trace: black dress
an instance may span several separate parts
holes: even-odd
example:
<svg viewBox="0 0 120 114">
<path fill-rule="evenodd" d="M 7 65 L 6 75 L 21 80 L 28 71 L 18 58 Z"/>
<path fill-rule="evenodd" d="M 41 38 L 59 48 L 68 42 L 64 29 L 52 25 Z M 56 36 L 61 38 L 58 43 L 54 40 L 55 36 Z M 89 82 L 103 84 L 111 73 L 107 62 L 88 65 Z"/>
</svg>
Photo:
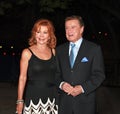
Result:
<svg viewBox="0 0 120 114">
<path fill-rule="evenodd" d="M 29 61 L 28 67 L 27 78 L 28 78 L 27 83 L 25 90 L 25 94 L 24 96 L 25 100 L 25 104 L 23 112 L 23 114 L 58 114 L 57 96 L 57 90 L 55 84 L 55 80 L 56 64 L 56 60 L 54 55 L 52 53 L 52 57 L 48 60 L 43 60 L 39 58 L 35 55 L 34 56 L 33 52 L 29 49 L 31 51 L 32 55 Z"/>
</svg>

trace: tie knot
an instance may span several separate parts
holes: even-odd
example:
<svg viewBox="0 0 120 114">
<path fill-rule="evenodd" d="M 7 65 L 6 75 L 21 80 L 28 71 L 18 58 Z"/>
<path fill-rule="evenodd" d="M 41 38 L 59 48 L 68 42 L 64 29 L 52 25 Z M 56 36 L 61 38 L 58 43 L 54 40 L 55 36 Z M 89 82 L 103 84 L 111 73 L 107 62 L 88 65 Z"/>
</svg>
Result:
<svg viewBox="0 0 120 114">
<path fill-rule="evenodd" d="M 75 46 L 75 44 L 73 42 L 71 45 L 71 48 L 74 48 Z"/>
</svg>

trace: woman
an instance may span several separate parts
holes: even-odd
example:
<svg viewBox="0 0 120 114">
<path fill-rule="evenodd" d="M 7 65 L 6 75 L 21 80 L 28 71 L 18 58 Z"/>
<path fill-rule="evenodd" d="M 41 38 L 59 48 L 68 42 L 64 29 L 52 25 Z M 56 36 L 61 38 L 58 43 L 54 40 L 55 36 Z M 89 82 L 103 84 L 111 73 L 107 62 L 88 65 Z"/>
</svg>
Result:
<svg viewBox="0 0 120 114">
<path fill-rule="evenodd" d="M 30 47 L 23 50 L 21 57 L 20 64 L 20 72 L 18 88 L 18 98 L 16 103 L 17 105 L 16 109 L 16 113 L 21 114 L 22 114 L 23 111 L 23 114 L 56 114 L 58 113 L 58 107 L 56 103 L 57 95 L 57 91 L 55 87 L 55 78 L 56 64 L 55 53 L 54 49 L 56 45 L 56 38 L 54 32 L 54 28 L 51 22 L 52 21 L 50 21 L 46 19 L 39 19 L 34 25 L 31 33 L 31 38 L 29 39 L 29 43 Z"/>
</svg>

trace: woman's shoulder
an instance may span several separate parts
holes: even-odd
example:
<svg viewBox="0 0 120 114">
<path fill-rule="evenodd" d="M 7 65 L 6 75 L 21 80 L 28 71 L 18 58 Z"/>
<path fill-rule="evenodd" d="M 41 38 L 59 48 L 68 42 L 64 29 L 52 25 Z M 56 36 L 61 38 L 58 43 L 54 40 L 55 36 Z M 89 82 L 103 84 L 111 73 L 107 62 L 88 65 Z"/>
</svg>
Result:
<svg viewBox="0 0 120 114">
<path fill-rule="evenodd" d="M 29 54 L 30 52 L 30 48 L 25 48 L 22 50 L 22 54 Z"/>
<path fill-rule="evenodd" d="M 22 58 L 26 58 L 30 59 L 30 58 L 32 54 L 33 53 L 31 53 L 29 48 L 25 48 L 24 50 L 23 48 L 22 55 L 21 53 Z"/>
</svg>

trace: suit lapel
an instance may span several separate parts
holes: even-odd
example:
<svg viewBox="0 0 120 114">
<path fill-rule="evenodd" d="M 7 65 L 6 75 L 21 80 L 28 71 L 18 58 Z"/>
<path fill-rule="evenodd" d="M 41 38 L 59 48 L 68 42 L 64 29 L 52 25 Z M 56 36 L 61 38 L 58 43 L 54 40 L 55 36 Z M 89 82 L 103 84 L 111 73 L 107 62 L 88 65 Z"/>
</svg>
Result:
<svg viewBox="0 0 120 114">
<path fill-rule="evenodd" d="M 70 67 L 69 56 L 69 42 L 67 42 L 65 46 L 64 50 L 63 54 L 64 52 L 63 57 L 64 55 L 63 59 L 65 60 L 66 64 L 67 65 L 69 65 L 66 67 Z"/>
<path fill-rule="evenodd" d="M 74 68 L 80 63 L 83 56 L 85 52 L 85 40 L 83 38 L 83 40 L 80 47 L 75 61 L 74 65 L 73 69 Z"/>
</svg>

